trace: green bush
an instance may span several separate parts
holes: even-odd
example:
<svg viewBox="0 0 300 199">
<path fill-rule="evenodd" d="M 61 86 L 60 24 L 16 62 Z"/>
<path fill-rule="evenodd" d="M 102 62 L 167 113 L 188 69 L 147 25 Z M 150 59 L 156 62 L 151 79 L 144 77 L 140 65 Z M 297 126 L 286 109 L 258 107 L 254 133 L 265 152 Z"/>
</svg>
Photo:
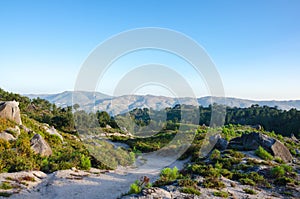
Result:
<svg viewBox="0 0 300 199">
<path fill-rule="evenodd" d="M 256 195 L 258 193 L 254 191 L 254 190 L 246 188 L 244 188 L 243 191 L 248 194 L 252 195 Z"/>
<path fill-rule="evenodd" d="M 231 157 L 238 158 L 242 158 L 246 156 L 242 153 L 241 152 L 230 149 L 231 150 L 226 151 L 226 153 L 228 153 Z"/>
<path fill-rule="evenodd" d="M 142 188 L 140 185 L 139 181 L 137 179 L 135 182 L 130 185 L 130 189 L 128 193 L 129 194 L 137 194 L 141 192 Z"/>
<path fill-rule="evenodd" d="M 182 193 L 193 194 L 198 196 L 202 193 L 200 191 L 193 187 L 187 186 L 189 187 L 184 187 L 180 190 Z"/>
<path fill-rule="evenodd" d="M 91 168 L 91 163 L 90 158 L 82 154 L 81 157 L 80 165 L 81 169 L 83 169 L 87 170 Z"/>
<path fill-rule="evenodd" d="M 218 189 L 225 188 L 225 184 L 221 181 L 220 182 L 219 178 L 206 178 L 203 182 L 203 186 L 206 188 L 216 188 Z"/>
<path fill-rule="evenodd" d="M 284 186 L 288 184 L 289 183 L 290 183 L 294 184 L 295 182 L 295 180 L 291 178 L 287 177 L 279 177 L 281 178 L 277 178 L 274 182 L 277 186 L 278 185 Z"/>
<path fill-rule="evenodd" d="M 256 184 L 252 179 L 246 178 L 242 178 L 239 180 L 242 184 L 247 185 L 255 186 Z"/>
<path fill-rule="evenodd" d="M 221 152 L 219 150 L 215 149 L 214 149 L 211 154 L 210 157 L 211 160 L 217 160 L 221 158 Z"/>
<path fill-rule="evenodd" d="M 284 167 L 280 166 L 277 166 L 273 168 L 269 171 L 271 171 L 271 175 L 276 178 L 277 178 L 281 177 L 285 175 L 285 171 Z"/>
<path fill-rule="evenodd" d="M 281 164 L 285 162 L 279 157 L 275 157 L 275 159 L 274 159 L 276 162 Z"/>
<path fill-rule="evenodd" d="M 229 197 L 229 193 L 224 191 L 215 191 L 217 192 L 213 192 L 213 195 L 218 197 L 227 198 Z"/>
<path fill-rule="evenodd" d="M 178 181 L 179 186 L 184 187 L 196 186 L 197 182 L 193 181 L 195 180 L 189 179 L 182 179 Z"/>
<path fill-rule="evenodd" d="M 264 147 L 259 146 L 259 147 L 255 152 L 256 155 L 265 160 L 272 160 L 273 158 L 274 157 L 263 148 Z"/>
<path fill-rule="evenodd" d="M 8 182 L 2 182 L 0 185 L 0 189 L 9 190 L 7 189 L 12 189 L 13 188 L 11 184 Z"/>
<path fill-rule="evenodd" d="M 173 169 L 169 168 L 165 168 L 161 171 L 160 176 L 160 177 L 166 181 L 168 181 L 168 182 L 176 180 L 179 176 L 179 173 L 177 168 L 176 165 Z"/>
</svg>

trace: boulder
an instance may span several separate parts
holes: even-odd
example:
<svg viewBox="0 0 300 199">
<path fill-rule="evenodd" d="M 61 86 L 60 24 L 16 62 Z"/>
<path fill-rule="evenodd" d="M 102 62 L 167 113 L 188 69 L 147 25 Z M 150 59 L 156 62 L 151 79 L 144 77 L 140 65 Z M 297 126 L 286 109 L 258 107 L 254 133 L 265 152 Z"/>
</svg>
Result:
<svg viewBox="0 0 300 199">
<path fill-rule="evenodd" d="M 279 157 L 285 162 L 290 162 L 294 159 L 293 158 L 290 152 L 287 147 L 284 146 L 284 144 L 277 140 L 275 140 L 275 143 L 271 146 L 271 150 L 273 154 L 275 157 Z"/>
<path fill-rule="evenodd" d="M 19 105 L 19 103 L 15 101 L 7 101 L 5 102 L 0 102 L 0 117 L 4 118 L 9 119 L 16 122 L 16 123 L 20 125 L 22 124 L 21 119 Z"/>
<path fill-rule="evenodd" d="M 45 129 L 47 130 L 45 131 L 51 135 L 55 135 L 59 137 L 62 142 L 63 140 L 63 139 L 62 135 L 58 133 L 56 129 L 52 126 L 51 128 L 46 127 Z"/>
<path fill-rule="evenodd" d="M 228 141 L 227 140 L 223 138 L 219 138 L 215 146 L 215 148 L 221 151 L 225 150 L 226 149 L 228 145 Z"/>
<path fill-rule="evenodd" d="M 220 134 L 215 134 L 217 135 L 213 135 L 209 137 L 209 140 L 210 144 L 214 145 L 214 149 L 216 149 L 221 150 L 221 151 L 226 149 L 228 144 L 228 141 L 226 139 L 222 138 Z"/>
<path fill-rule="evenodd" d="M 240 150 L 255 150 L 260 146 L 262 147 L 276 157 L 280 157 L 283 161 L 287 162 L 291 162 L 293 158 L 288 149 L 281 142 L 276 139 L 269 137 L 268 136 L 261 133 L 253 132 L 248 134 L 244 134 L 240 137 L 233 138 L 230 142 L 229 141 L 228 148 L 230 148 Z"/>
<path fill-rule="evenodd" d="M 52 150 L 50 146 L 49 145 L 40 134 L 35 134 L 30 141 L 31 147 L 32 150 L 36 153 L 40 154 L 42 156 L 48 156 L 52 155 Z"/>
<path fill-rule="evenodd" d="M 2 139 L 6 141 L 13 141 L 17 139 L 12 135 L 9 133 L 5 132 L 1 132 L 0 135 L 0 139 Z"/>
<path fill-rule="evenodd" d="M 152 188 L 143 189 L 142 192 L 143 196 L 146 196 L 146 198 L 168 199 L 171 199 L 172 197 L 170 193 L 170 192 L 167 191 L 163 189 L 156 187 L 150 187 Z"/>
</svg>

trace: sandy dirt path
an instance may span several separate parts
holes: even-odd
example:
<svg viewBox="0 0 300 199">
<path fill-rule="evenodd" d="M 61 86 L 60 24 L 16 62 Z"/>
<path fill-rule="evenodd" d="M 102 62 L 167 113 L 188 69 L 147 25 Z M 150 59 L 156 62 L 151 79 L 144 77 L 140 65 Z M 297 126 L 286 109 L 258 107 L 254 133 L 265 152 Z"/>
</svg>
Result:
<svg viewBox="0 0 300 199">
<path fill-rule="evenodd" d="M 120 167 L 113 171 L 104 172 L 99 170 L 94 169 L 90 172 L 69 170 L 58 171 L 48 175 L 41 183 L 30 189 L 24 189 L 18 194 L 12 195 L 11 198 L 16 199 L 37 199 L 41 198 L 46 199 L 63 199 L 67 198 L 78 199 L 114 199 L 119 197 L 128 191 L 131 183 L 145 175 L 149 177 L 152 182 L 158 178 L 160 169 L 166 166 L 182 168 L 186 161 L 176 161 L 172 163 L 170 159 L 159 158 L 150 154 L 137 159 L 136 167 L 126 168 Z"/>
</svg>

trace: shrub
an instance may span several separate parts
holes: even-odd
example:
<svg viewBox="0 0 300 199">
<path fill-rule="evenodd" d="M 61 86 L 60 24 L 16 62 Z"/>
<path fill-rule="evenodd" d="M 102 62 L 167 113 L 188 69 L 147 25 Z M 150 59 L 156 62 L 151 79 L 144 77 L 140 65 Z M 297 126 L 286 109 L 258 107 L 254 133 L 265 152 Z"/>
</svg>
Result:
<svg viewBox="0 0 300 199">
<path fill-rule="evenodd" d="M 91 168 L 91 163 L 90 158 L 82 154 L 81 156 L 80 167 L 83 169 L 87 170 Z"/>
<path fill-rule="evenodd" d="M 295 183 L 294 179 L 287 177 L 279 177 L 281 178 L 277 178 L 274 182 L 277 186 L 278 185 L 284 186 L 288 184 L 289 183 Z"/>
<path fill-rule="evenodd" d="M 152 186 L 151 182 L 150 184 L 150 180 L 147 176 L 143 176 L 140 180 L 136 180 L 135 182 L 130 185 L 130 189 L 128 193 L 126 194 L 137 194 L 141 192 L 141 191 L 144 187 L 148 188 Z"/>
<path fill-rule="evenodd" d="M 284 169 L 286 172 L 292 172 L 293 171 L 293 167 L 292 167 L 288 165 L 284 164 L 282 165 L 281 165 Z"/>
<path fill-rule="evenodd" d="M 255 152 L 256 155 L 265 160 L 272 160 L 273 158 L 274 157 L 263 148 L 264 147 L 259 146 L 259 147 Z"/>
<path fill-rule="evenodd" d="M 279 157 L 275 157 L 275 159 L 274 159 L 276 162 L 281 164 L 285 162 Z"/>
<path fill-rule="evenodd" d="M 173 169 L 169 168 L 165 168 L 161 171 L 160 176 L 160 177 L 163 181 L 170 182 L 175 180 L 179 177 L 179 173 L 177 168 L 176 165 Z"/>
<path fill-rule="evenodd" d="M 203 183 L 203 186 L 206 188 L 225 188 L 225 184 L 217 178 L 206 178 Z"/>
<path fill-rule="evenodd" d="M 254 191 L 254 190 L 246 188 L 244 188 L 243 191 L 248 194 L 252 195 L 256 195 L 258 193 Z"/>
<path fill-rule="evenodd" d="M 242 178 L 239 180 L 242 184 L 247 185 L 255 186 L 256 184 L 252 179 L 246 178 Z"/>
<path fill-rule="evenodd" d="M 196 186 L 197 183 L 193 180 L 191 179 L 182 179 L 178 181 L 179 186 L 183 187 Z"/>
<path fill-rule="evenodd" d="M 201 192 L 193 187 L 189 187 L 191 186 L 187 187 L 183 187 L 180 191 L 183 193 L 191 194 L 198 195 L 198 197 L 201 193 Z"/>
<path fill-rule="evenodd" d="M 272 176 L 277 178 L 280 177 L 284 176 L 285 174 L 285 169 L 281 166 L 277 166 L 273 168 L 270 170 Z"/>
<path fill-rule="evenodd" d="M 8 182 L 2 182 L 0 185 L 0 189 L 9 190 L 7 189 L 12 189 L 13 188 L 11 184 Z"/>
<path fill-rule="evenodd" d="M 211 160 L 217 160 L 221 158 L 221 152 L 219 150 L 215 149 L 214 149 L 211 154 L 210 157 Z"/>
<path fill-rule="evenodd" d="M 217 192 L 213 192 L 213 195 L 218 197 L 227 198 L 229 197 L 229 193 L 224 191 L 215 191 Z"/>
<path fill-rule="evenodd" d="M 235 158 L 242 158 L 246 156 L 242 153 L 231 149 L 227 151 L 230 155 L 231 156 Z"/>
<path fill-rule="evenodd" d="M 139 181 L 137 179 L 135 182 L 130 185 L 130 189 L 128 193 L 129 194 L 137 194 L 141 192 L 142 188 L 140 185 Z"/>
</svg>

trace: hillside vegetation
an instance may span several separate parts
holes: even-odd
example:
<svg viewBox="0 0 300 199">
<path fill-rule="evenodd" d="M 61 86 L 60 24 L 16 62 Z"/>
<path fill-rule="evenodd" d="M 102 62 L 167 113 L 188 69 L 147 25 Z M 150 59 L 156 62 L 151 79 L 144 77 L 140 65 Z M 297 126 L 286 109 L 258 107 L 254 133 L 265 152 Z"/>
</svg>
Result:
<svg viewBox="0 0 300 199">
<path fill-rule="evenodd" d="M 248 108 L 231 108 L 215 104 L 205 107 L 179 105 L 159 111 L 151 109 L 135 109 L 127 113 L 111 117 L 107 112 L 100 110 L 94 113 L 83 112 L 78 105 L 61 108 L 43 99 L 30 99 L 17 94 L 6 92 L 0 88 L 0 101 L 8 101 L 15 100 L 20 102 L 22 125 L 20 125 L 20 134 L 16 140 L 8 141 L 0 139 L 0 172 L 11 172 L 27 170 L 39 170 L 47 173 L 74 167 L 85 170 L 94 167 L 104 169 L 115 169 L 118 165 L 127 166 L 132 165 L 136 158 L 145 153 L 165 149 L 161 152 L 167 154 L 171 151 L 177 151 L 177 146 L 191 144 L 179 159 L 191 158 L 184 169 L 180 171 L 176 168 L 167 168 L 162 171 L 159 179 L 151 183 L 147 177 L 143 183 L 137 181 L 130 188 L 129 193 L 138 194 L 152 186 L 164 188 L 171 186 L 181 193 L 197 196 L 205 189 L 209 190 L 216 197 L 227 197 L 233 194 L 227 190 L 237 185 L 241 185 L 245 194 L 255 194 L 261 190 L 270 190 L 279 194 L 283 197 L 287 195 L 299 197 L 299 171 L 300 143 L 298 139 L 300 131 L 300 111 L 293 109 L 285 111 L 270 107 L 254 105 Z M 229 143 L 233 140 L 255 132 L 266 137 L 267 140 L 275 139 L 287 148 L 286 152 L 291 153 L 292 161 L 286 162 L 274 154 L 265 146 L 260 146 L 253 150 L 245 151 L 226 147 L 222 149 L 215 148 L 209 153 L 202 156 L 202 146 L 210 142 L 207 135 L 212 132 L 219 134 L 223 141 Z M 32 152 L 30 141 L 35 134 L 40 134 L 50 146 L 52 150 L 52 155 L 45 157 Z M 226 109 L 225 125 L 209 127 L 212 109 L 223 114 Z M 0 118 L 0 132 L 19 125 L 7 119 Z M 53 125 L 62 137 L 49 134 L 46 129 Z M 126 144 L 128 148 L 114 146 L 114 142 Z M 184 136 L 174 141 L 178 135 Z M 227 185 L 226 180 L 230 180 L 231 185 Z M 293 133 L 297 137 L 290 137 Z"/>
</svg>

